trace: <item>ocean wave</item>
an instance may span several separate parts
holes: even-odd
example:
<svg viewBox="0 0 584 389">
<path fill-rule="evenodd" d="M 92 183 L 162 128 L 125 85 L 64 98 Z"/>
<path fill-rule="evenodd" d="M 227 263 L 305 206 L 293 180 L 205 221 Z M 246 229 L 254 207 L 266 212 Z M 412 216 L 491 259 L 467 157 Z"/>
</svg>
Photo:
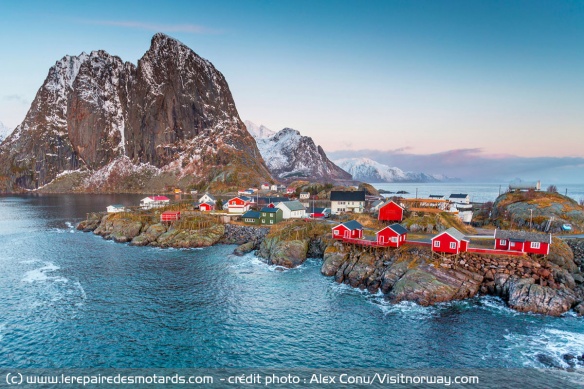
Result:
<svg viewBox="0 0 584 389">
<path fill-rule="evenodd" d="M 25 273 L 24 277 L 22 278 L 22 282 L 32 283 L 37 282 L 44 282 L 49 281 L 66 283 L 69 281 L 67 278 L 59 276 L 53 276 L 49 274 L 53 273 L 61 268 L 50 262 L 44 262 L 43 266 L 29 271 Z"/>
<path fill-rule="evenodd" d="M 584 371 L 584 333 L 575 332 L 553 328 L 547 328 L 528 335 L 512 333 L 505 335 L 505 339 L 509 342 L 512 349 L 523 357 L 523 365 L 526 367 L 543 368 L 553 368 L 566 369 L 570 368 Z"/>
</svg>

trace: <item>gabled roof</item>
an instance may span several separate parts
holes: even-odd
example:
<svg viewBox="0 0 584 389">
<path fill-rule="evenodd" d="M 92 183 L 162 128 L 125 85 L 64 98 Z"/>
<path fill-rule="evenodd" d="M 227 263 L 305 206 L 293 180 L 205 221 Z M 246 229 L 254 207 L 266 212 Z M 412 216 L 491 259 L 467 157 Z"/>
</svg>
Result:
<svg viewBox="0 0 584 389">
<path fill-rule="evenodd" d="M 261 209 L 261 212 L 272 213 L 277 213 L 279 211 L 281 212 L 282 210 L 278 208 L 275 208 L 265 207 Z"/>
<path fill-rule="evenodd" d="M 259 204 L 266 204 L 282 202 L 286 202 L 291 201 L 289 198 L 285 197 L 258 197 L 258 199 L 257 199 Z"/>
<path fill-rule="evenodd" d="M 448 197 L 451 198 L 465 198 L 469 196 L 470 195 L 466 194 L 459 193 L 457 194 L 452 194 Z"/>
<path fill-rule="evenodd" d="M 355 220 L 353 220 L 343 223 L 342 224 L 347 228 L 350 230 L 363 229 L 363 227 L 359 222 Z"/>
<path fill-rule="evenodd" d="M 440 236 L 444 234 L 448 234 L 454 238 L 459 241 L 465 240 L 466 241 L 470 241 L 466 236 L 455 228 L 451 227 L 445 231 L 433 237 L 431 240 L 433 240 Z"/>
<path fill-rule="evenodd" d="M 314 207 L 316 208 L 309 207 L 307 209 L 306 207 L 306 212 L 309 213 L 324 213 L 324 210 L 327 208 L 320 208 Z"/>
<path fill-rule="evenodd" d="M 114 205 L 109 205 L 109 207 L 118 208 L 124 208 L 124 205 L 118 204 L 112 204 Z"/>
<path fill-rule="evenodd" d="M 429 198 L 444 198 L 444 195 L 439 195 L 431 194 L 430 193 Z"/>
<path fill-rule="evenodd" d="M 333 201 L 365 201 L 365 191 L 331 191 L 330 200 Z"/>
<path fill-rule="evenodd" d="M 215 197 L 208 193 L 205 193 L 201 198 L 205 196 L 206 196 L 211 200 L 216 201 Z"/>
<path fill-rule="evenodd" d="M 499 230 L 498 228 L 495 232 L 495 239 L 505 239 L 517 241 L 540 242 L 544 243 L 551 244 L 551 234 L 547 234 L 537 233 L 522 231 L 517 231 Z"/>
<path fill-rule="evenodd" d="M 260 212 L 251 210 L 246 212 L 241 216 L 244 218 L 252 218 L 256 219 L 260 218 Z"/>
<path fill-rule="evenodd" d="M 291 211 L 294 211 L 305 210 L 304 205 L 298 201 L 294 200 L 296 201 L 281 202 L 282 205 L 286 207 Z"/>
<path fill-rule="evenodd" d="M 373 207 L 377 207 L 379 205 L 383 204 L 383 200 L 377 200 L 373 202 L 371 206 Z"/>
<path fill-rule="evenodd" d="M 394 204 L 403 210 L 405 209 L 400 205 L 395 202 L 396 201 L 391 200 L 387 202 L 380 207 L 381 208 L 382 208 L 392 203 Z"/>
<path fill-rule="evenodd" d="M 408 233 L 408 230 L 400 224 L 396 223 L 395 223 L 385 227 L 388 228 L 400 235 L 402 235 Z"/>
</svg>

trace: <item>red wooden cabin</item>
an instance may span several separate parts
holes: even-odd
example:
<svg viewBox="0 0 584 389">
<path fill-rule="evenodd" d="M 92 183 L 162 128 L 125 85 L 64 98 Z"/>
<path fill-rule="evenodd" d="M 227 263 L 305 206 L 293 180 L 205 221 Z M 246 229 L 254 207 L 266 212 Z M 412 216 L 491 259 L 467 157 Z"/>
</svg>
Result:
<svg viewBox="0 0 584 389">
<path fill-rule="evenodd" d="M 181 215 L 180 211 L 166 211 L 161 214 L 160 218 L 161 222 L 168 222 L 180 220 Z"/>
<path fill-rule="evenodd" d="M 393 201 L 390 201 L 379 208 L 378 220 L 385 221 L 403 221 L 403 216 L 404 208 L 399 205 Z"/>
<path fill-rule="evenodd" d="M 514 231 L 498 230 L 495 231 L 495 249 L 537 254 L 544 255 L 548 255 L 552 239 L 550 234 L 533 233 L 524 231 Z"/>
<path fill-rule="evenodd" d="M 361 239 L 363 235 L 363 227 L 358 221 L 352 220 L 347 222 L 340 224 L 332 228 L 333 239 L 353 238 Z"/>
<path fill-rule="evenodd" d="M 399 247 L 405 243 L 407 238 L 407 229 L 396 223 L 391 225 L 384 228 L 376 233 L 377 239 L 377 243 L 381 245 L 393 247 Z"/>
<path fill-rule="evenodd" d="M 467 251 L 470 240 L 459 231 L 452 227 L 447 230 L 437 235 L 431 239 L 432 251 L 445 253 L 456 254 Z"/>
<path fill-rule="evenodd" d="M 205 202 L 205 203 L 200 204 L 199 207 L 200 211 L 207 212 L 215 209 L 215 205 L 210 203 Z"/>
</svg>

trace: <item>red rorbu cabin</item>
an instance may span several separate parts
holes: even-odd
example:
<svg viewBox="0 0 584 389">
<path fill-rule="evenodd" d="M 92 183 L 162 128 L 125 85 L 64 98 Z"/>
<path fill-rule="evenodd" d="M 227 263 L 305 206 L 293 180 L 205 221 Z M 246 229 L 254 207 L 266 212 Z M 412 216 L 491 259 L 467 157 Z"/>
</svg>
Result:
<svg viewBox="0 0 584 389">
<path fill-rule="evenodd" d="M 161 214 L 161 222 L 167 222 L 176 221 L 180 220 L 181 213 L 179 212 L 181 211 L 166 211 Z"/>
<path fill-rule="evenodd" d="M 533 233 L 524 231 L 512 231 L 498 230 L 495 231 L 495 249 L 537 254 L 544 255 L 548 255 L 551 242 L 552 239 L 550 234 Z"/>
<path fill-rule="evenodd" d="M 215 205 L 210 203 L 209 203 L 206 202 L 199 205 L 199 210 L 203 212 L 207 212 L 215 209 Z"/>
<path fill-rule="evenodd" d="M 378 220 L 385 221 L 403 221 L 403 216 L 404 208 L 399 205 L 393 201 L 389 201 L 389 202 L 381 206 L 379 210 Z"/>
<path fill-rule="evenodd" d="M 407 229 L 401 225 L 396 223 L 391 225 L 384 228 L 376 233 L 377 239 L 377 243 L 381 245 L 393 247 L 399 247 L 405 243 L 407 238 Z"/>
<path fill-rule="evenodd" d="M 332 228 L 333 239 L 339 239 L 348 238 L 361 239 L 363 234 L 363 227 L 358 221 L 353 220 L 340 224 Z"/>
<path fill-rule="evenodd" d="M 452 227 L 437 235 L 431 239 L 432 251 L 452 254 L 456 254 L 467 251 L 470 240 L 459 231 Z"/>
</svg>

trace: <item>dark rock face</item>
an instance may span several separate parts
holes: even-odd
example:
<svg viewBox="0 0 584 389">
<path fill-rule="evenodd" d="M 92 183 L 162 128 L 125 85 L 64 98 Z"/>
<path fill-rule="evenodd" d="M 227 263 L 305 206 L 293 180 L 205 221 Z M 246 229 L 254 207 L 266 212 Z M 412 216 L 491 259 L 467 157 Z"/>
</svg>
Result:
<svg viewBox="0 0 584 389">
<path fill-rule="evenodd" d="M 0 147 L 0 191 L 17 191 L 21 189 L 34 189 L 47 184 L 65 172 L 79 170 L 89 172 L 89 177 L 70 190 L 113 191 L 125 186 L 124 180 L 146 166 L 157 176 L 169 176 L 177 183 L 196 183 L 203 180 L 210 181 L 218 176 L 234 185 L 248 181 L 253 182 L 270 177 L 253 138 L 249 135 L 239 117 L 225 78 L 213 65 L 179 42 L 163 34 L 156 34 L 152 39 L 151 47 L 135 66 L 103 51 L 96 51 L 75 57 L 66 56 L 51 68 L 25 119 Z M 132 184 L 136 190 L 147 187 L 151 182 L 142 178 Z"/>
</svg>

